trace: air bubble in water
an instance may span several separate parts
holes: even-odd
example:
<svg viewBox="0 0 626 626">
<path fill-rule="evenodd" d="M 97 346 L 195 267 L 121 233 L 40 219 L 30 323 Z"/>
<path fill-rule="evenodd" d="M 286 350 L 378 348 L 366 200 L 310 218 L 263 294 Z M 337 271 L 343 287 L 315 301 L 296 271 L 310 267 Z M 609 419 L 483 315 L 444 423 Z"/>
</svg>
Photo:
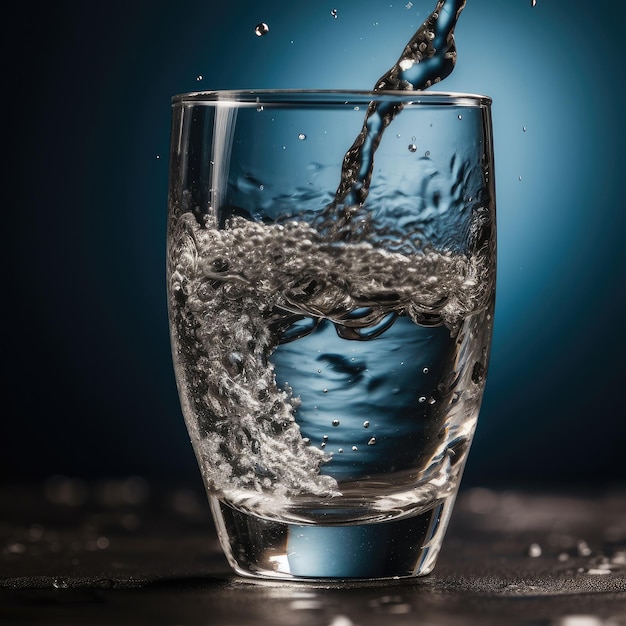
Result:
<svg viewBox="0 0 626 626">
<path fill-rule="evenodd" d="M 269 25 L 264 22 L 260 22 L 262 23 L 257 24 L 254 30 L 255 34 L 259 37 L 266 35 L 269 31 Z"/>
<path fill-rule="evenodd" d="M 352 446 L 352 451 L 358 451 L 358 447 L 355 445 Z"/>
<path fill-rule="evenodd" d="M 199 82 L 203 80 L 203 76 L 202 75 L 198 75 L 195 80 Z"/>
<path fill-rule="evenodd" d="M 336 19 L 337 19 L 338 15 L 338 12 L 336 8 L 333 8 L 330 12 L 331 16 Z"/>
<path fill-rule="evenodd" d="M 334 419 L 332 422 L 332 426 L 334 427 L 338 427 L 340 425 L 340 421 L 338 419 Z"/>
<path fill-rule="evenodd" d="M 299 133 L 298 135 L 298 139 L 301 141 L 305 140 L 306 139 L 306 135 L 303 133 Z"/>
<path fill-rule="evenodd" d="M 377 438 L 373 437 L 368 441 L 368 445 L 375 445 L 376 443 L 376 439 Z"/>
<path fill-rule="evenodd" d="M 537 0 L 531 0 L 531 7 L 535 7 L 537 3 Z"/>
<path fill-rule="evenodd" d="M 523 129 L 522 129 L 524 133 L 527 131 L 527 127 L 525 126 L 523 126 Z"/>
<path fill-rule="evenodd" d="M 427 374 L 429 373 L 429 369 L 428 367 L 424 367 L 422 371 L 423 371 L 423 374 Z"/>
<path fill-rule="evenodd" d="M 408 149 L 410 152 L 415 153 L 417 150 L 417 146 L 414 144 L 409 144 Z"/>
<path fill-rule="evenodd" d="M 364 429 L 365 428 L 369 428 L 370 424 L 370 422 L 369 421 L 365 421 L 363 424 Z"/>
<path fill-rule="evenodd" d="M 406 9 L 411 9 L 413 7 L 413 3 L 409 1 L 405 6 Z"/>
<path fill-rule="evenodd" d="M 426 402 L 426 398 L 425 396 L 421 396 L 418 398 L 418 402 L 422 404 Z"/>
</svg>

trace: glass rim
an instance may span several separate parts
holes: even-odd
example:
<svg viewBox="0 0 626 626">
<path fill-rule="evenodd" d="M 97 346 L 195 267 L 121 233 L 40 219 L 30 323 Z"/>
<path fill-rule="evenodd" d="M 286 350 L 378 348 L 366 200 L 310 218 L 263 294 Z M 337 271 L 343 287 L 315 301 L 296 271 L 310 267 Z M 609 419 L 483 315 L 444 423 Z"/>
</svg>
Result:
<svg viewBox="0 0 626 626">
<path fill-rule="evenodd" d="M 352 90 L 308 89 L 238 89 L 234 90 L 212 90 L 188 92 L 175 95 L 171 98 L 172 106 L 188 104 L 210 105 L 217 104 L 244 106 L 273 105 L 331 105 L 368 104 L 372 101 L 402 102 L 409 105 L 436 105 L 440 106 L 489 107 L 492 103 L 491 97 L 472 93 L 436 91 L 395 91 L 391 90 L 381 91 Z"/>
</svg>

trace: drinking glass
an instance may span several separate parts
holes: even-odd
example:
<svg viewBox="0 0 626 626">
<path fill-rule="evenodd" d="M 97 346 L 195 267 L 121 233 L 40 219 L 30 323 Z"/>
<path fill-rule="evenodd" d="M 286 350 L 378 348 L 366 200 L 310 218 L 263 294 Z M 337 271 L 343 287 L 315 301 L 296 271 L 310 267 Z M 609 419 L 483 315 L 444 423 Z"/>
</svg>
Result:
<svg viewBox="0 0 626 626">
<path fill-rule="evenodd" d="M 397 578 L 424 575 L 434 568 L 462 474 L 483 395 L 491 342 L 495 286 L 495 208 L 490 98 L 477 95 L 425 92 L 223 91 L 174 96 L 170 160 L 167 287 L 173 359 L 182 410 L 207 491 L 219 538 L 230 565 L 242 576 L 295 580 Z"/>
</svg>

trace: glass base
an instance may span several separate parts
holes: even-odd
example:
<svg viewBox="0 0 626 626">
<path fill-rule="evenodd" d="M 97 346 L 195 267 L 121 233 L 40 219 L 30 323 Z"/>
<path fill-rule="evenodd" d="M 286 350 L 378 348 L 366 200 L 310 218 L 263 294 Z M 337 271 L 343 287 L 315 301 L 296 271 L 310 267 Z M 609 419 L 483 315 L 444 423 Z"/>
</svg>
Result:
<svg viewBox="0 0 626 626">
<path fill-rule="evenodd" d="M 434 568 L 455 497 L 451 496 L 426 512 L 396 520 L 366 524 L 333 526 L 300 525 L 265 519 L 239 511 L 213 497 L 209 499 L 221 544 L 230 564 L 238 574 L 257 578 L 291 580 L 322 580 L 326 579 L 365 580 L 413 577 L 427 574 Z"/>
</svg>

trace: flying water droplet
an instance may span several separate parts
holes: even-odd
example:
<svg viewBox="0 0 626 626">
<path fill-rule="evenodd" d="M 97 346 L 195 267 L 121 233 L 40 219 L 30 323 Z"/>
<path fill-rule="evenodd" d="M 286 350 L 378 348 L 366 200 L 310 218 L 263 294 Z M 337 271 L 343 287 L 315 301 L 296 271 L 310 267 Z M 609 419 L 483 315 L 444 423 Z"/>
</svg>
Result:
<svg viewBox="0 0 626 626">
<path fill-rule="evenodd" d="M 257 24 L 254 30 L 255 34 L 259 37 L 266 35 L 269 31 L 269 25 L 264 22 L 260 22 L 262 23 Z"/>
</svg>

